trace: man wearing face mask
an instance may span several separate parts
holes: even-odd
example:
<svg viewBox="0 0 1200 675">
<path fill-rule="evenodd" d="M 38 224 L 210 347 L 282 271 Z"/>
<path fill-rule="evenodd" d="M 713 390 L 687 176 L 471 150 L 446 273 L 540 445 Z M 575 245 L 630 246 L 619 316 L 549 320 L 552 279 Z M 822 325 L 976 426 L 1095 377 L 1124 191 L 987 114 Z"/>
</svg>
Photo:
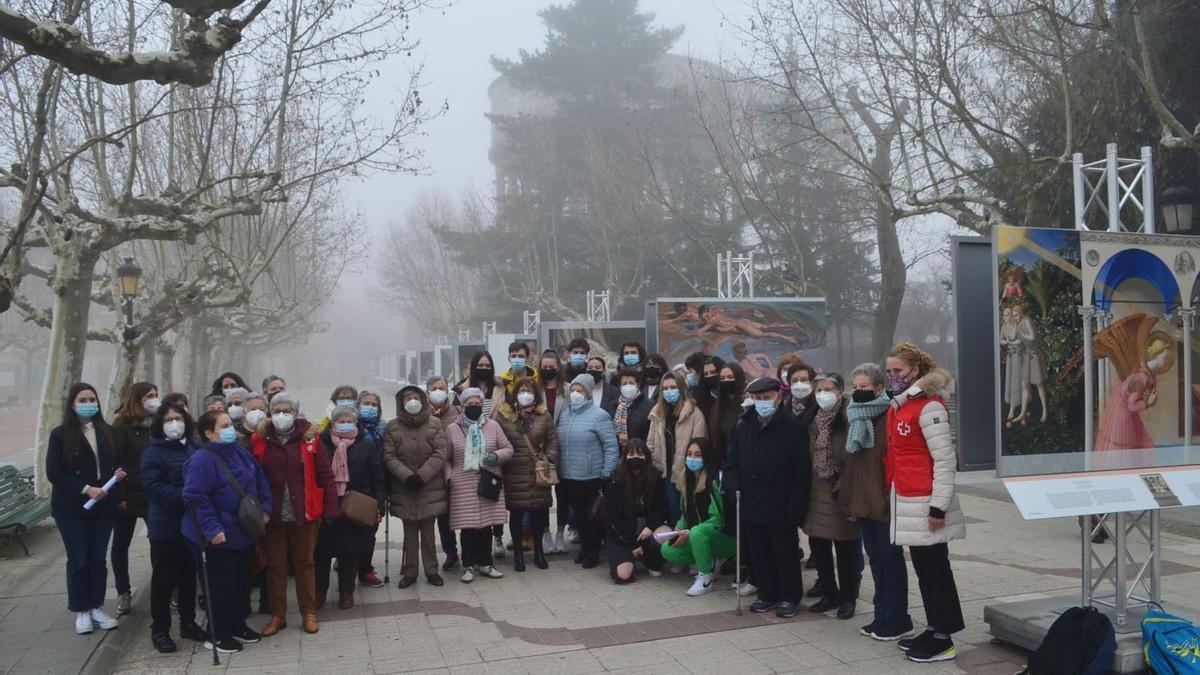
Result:
<svg viewBox="0 0 1200 675">
<path fill-rule="evenodd" d="M 510 399 L 516 394 L 515 387 L 516 380 L 522 377 L 531 377 L 540 383 L 540 374 L 538 369 L 533 367 L 530 363 L 531 354 L 528 344 L 522 341 L 517 341 L 510 344 L 508 348 L 508 354 L 510 367 L 499 377 L 500 384 L 505 388 L 506 397 Z"/>
<path fill-rule="evenodd" d="M 639 342 L 635 341 L 626 341 L 621 346 L 619 358 L 616 369 L 609 382 L 613 387 L 620 388 L 620 382 L 621 372 L 627 369 L 631 369 L 635 371 L 640 372 L 646 362 L 647 358 L 645 350 Z"/>
<path fill-rule="evenodd" d="M 267 397 L 268 403 L 278 393 L 284 391 L 286 387 L 286 383 L 284 379 L 276 375 L 269 375 L 263 380 L 261 392 Z"/>
<path fill-rule="evenodd" d="M 586 372 L 586 368 L 587 360 L 591 350 L 590 344 L 586 338 L 576 338 L 571 340 L 568 346 L 568 351 L 564 377 L 564 382 L 569 383 L 574 381 L 575 377 Z"/>
<path fill-rule="evenodd" d="M 789 411 L 780 408 L 779 381 L 766 376 L 753 381 L 746 389 L 755 403 L 742 417 L 735 428 L 726 459 L 724 488 L 729 494 L 742 493 L 742 525 L 746 530 L 759 598 L 750 607 L 757 614 L 775 609 L 778 617 L 787 618 L 796 615 L 803 592 L 799 559 L 798 525 L 803 522 L 809 500 L 811 477 L 808 435 L 802 425 Z"/>
<path fill-rule="evenodd" d="M 262 466 L 270 487 L 273 507 L 264 542 L 266 556 L 271 618 L 261 634 L 270 637 L 286 627 L 288 568 L 293 570 L 295 581 L 295 591 L 305 632 L 312 634 L 318 631 L 314 551 L 320 520 L 339 518 L 338 495 L 328 454 L 319 451 L 315 425 L 299 417 L 299 399 L 285 391 L 280 391 L 270 400 L 270 419 L 262 421 L 251 440 L 252 453 Z"/>
</svg>

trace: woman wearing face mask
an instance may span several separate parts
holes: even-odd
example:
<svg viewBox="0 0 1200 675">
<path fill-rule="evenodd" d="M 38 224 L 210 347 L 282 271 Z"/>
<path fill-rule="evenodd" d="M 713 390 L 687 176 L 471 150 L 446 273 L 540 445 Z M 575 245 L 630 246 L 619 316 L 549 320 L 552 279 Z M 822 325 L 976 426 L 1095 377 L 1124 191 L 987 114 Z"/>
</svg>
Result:
<svg viewBox="0 0 1200 675">
<path fill-rule="evenodd" d="M 640 372 L 631 368 L 626 368 L 619 373 L 619 382 L 620 395 L 613 417 L 619 445 L 623 447 L 628 440 L 633 439 L 647 440 L 650 432 L 650 413 L 653 406 L 642 394 L 642 381 Z"/>
<path fill-rule="evenodd" d="M 228 390 L 225 394 L 224 398 L 225 404 L 225 409 L 234 423 L 235 427 L 239 427 L 243 423 L 245 416 L 245 400 L 251 393 L 244 388 L 238 387 Z"/>
<path fill-rule="evenodd" d="M 381 418 L 381 397 L 373 391 L 361 390 L 357 398 L 356 404 L 360 433 L 371 440 L 381 461 L 383 456 L 385 425 Z M 375 570 L 373 562 L 379 525 L 374 526 L 363 532 L 360 544 L 360 565 L 358 575 L 359 584 L 374 588 L 382 588 L 384 583 Z M 386 488 L 386 471 L 385 473 L 385 492 Z"/>
<path fill-rule="evenodd" d="M 182 533 L 188 543 L 196 570 L 202 565 L 200 546 L 205 545 L 204 559 L 207 564 L 207 595 L 212 607 L 212 616 L 208 617 L 211 634 L 203 648 L 228 653 L 241 652 L 245 643 L 258 642 L 262 636 L 248 627 L 241 598 L 247 560 L 254 546 L 254 539 L 246 531 L 238 518 L 242 494 L 255 497 L 264 509 L 263 519 L 269 528 L 275 520 L 269 513 L 272 507 L 272 491 L 262 469 L 252 457 L 236 443 L 236 430 L 227 414 L 211 410 L 202 415 L 196 424 L 203 446 L 185 461 L 182 499 L 187 506 L 182 521 Z"/>
<path fill-rule="evenodd" d="M 384 471 L 380 455 L 372 439 L 359 429 L 357 409 L 352 406 L 338 405 L 332 413 L 330 427 L 320 433 L 321 450 L 329 457 L 337 499 L 342 499 L 349 490 L 375 497 L 377 505 L 376 524 L 381 520 L 386 498 Z M 320 529 L 314 558 L 316 595 L 318 610 L 324 606 L 330 584 L 330 569 L 335 557 L 337 561 L 337 575 L 340 609 L 353 608 L 353 595 L 356 579 L 364 558 L 369 558 L 371 552 L 365 545 L 374 546 L 373 525 L 365 526 L 342 518 L 335 520 L 326 518 Z"/>
<path fill-rule="evenodd" d="M 645 388 L 643 394 L 651 406 L 656 405 L 659 397 L 659 384 L 663 375 L 670 370 L 664 357 L 660 354 L 652 354 L 647 357 L 641 372 L 642 379 Z"/>
<path fill-rule="evenodd" d="M 321 519 L 339 518 L 338 497 L 328 453 L 320 451 L 316 427 L 307 420 L 299 418 L 299 400 L 288 391 L 280 391 L 270 400 L 270 417 L 259 426 L 251 441 L 253 455 L 261 464 L 270 486 L 273 509 L 264 542 L 267 561 L 268 592 L 270 603 L 271 617 L 263 631 L 264 636 L 271 636 L 286 628 L 288 571 L 290 567 L 294 575 L 296 596 L 305 632 L 310 634 L 319 631 L 313 555 Z"/>
<path fill-rule="evenodd" d="M 243 610 L 246 615 L 250 614 L 251 596 L 254 589 L 258 589 L 258 614 L 270 614 L 268 583 L 265 568 L 265 552 L 262 540 L 256 545 L 255 554 L 248 556 L 246 575 L 246 585 L 243 598 Z M 236 424 L 238 446 L 250 453 L 252 446 L 252 437 L 258 428 L 268 417 L 267 409 L 268 401 L 264 395 L 257 393 L 248 393 L 243 400 L 243 411 L 242 420 Z"/>
<path fill-rule="evenodd" d="M 116 412 L 112 426 L 118 465 L 124 468 L 128 475 L 117 495 L 117 516 L 112 540 L 111 561 L 115 585 L 118 596 L 117 615 L 128 614 L 131 610 L 131 588 L 128 553 L 138 519 L 147 520 L 148 503 L 141 476 L 141 461 L 143 452 L 150 445 L 150 424 L 161 403 L 157 387 L 150 382 L 136 382 L 127 389 L 121 406 Z"/>
<path fill-rule="evenodd" d="M 248 451 L 251 447 L 250 438 L 262 422 L 267 419 L 267 400 L 264 395 L 256 393 L 250 393 L 243 399 L 243 418 L 240 423 L 236 425 L 239 445 Z"/>
<path fill-rule="evenodd" d="M 225 396 L 233 389 L 240 388 L 248 391 L 250 389 L 239 375 L 233 372 L 226 372 L 219 376 L 214 382 L 209 395 L 216 395 Z"/>
<path fill-rule="evenodd" d="M 195 622 L 197 575 L 191 554 L 181 533 L 186 506 L 183 495 L 185 461 L 198 449 L 191 440 L 196 425 L 179 404 L 170 404 L 159 408 L 150 425 L 151 444 L 142 454 L 141 467 L 142 478 L 149 504 L 147 524 L 152 572 L 150 590 L 152 643 L 160 653 L 173 653 L 178 648 L 170 636 L 172 591 L 178 587 L 178 609 L 180 637 L 194 641 L 204 641 L 207 635 Z"/>
<path fill-rule="evenodd" d="M 354 407 L 358 395 L 358 391 L 355 387 L 348 385 L 339 385 L 333 392 L 330 397 L 330 402 L 327 406 L 326 416 L 323 418 L 318 427 L 318 432 L 322 432 L 327 429 L 330 423 L 330 419 L 329 415 L 333 409 L 339 406 L 345 406 Z"/>
<path fill-rule="evenodd" d="M 68 391 L 61 424 L 50 432 L 45 463 L 47 477 L 52 485 L 51 512 L 67 551 L 66 576 L 68 609 L 76 615 L 75 628 L 77 634 L 92 633 L 95 627 L 108 630 L 118 627 L 118 621 L 103 611 L 107 576 L 106 555 L 117 512 L 114 496 L 101 488 L 111 477 L 124 478 L 126 474 L 118 465 L 113 430 L 103 419 L 96 390 L 87 383 L 75 383 Z M 83 506 L 90 500 L 97 501 L 90 511 Z"/>
<path fill-rule="evenodd" d="M 609 383 L 606 373 L 606 363 L 603 357 L 593 356 L 586 361 L 586 373 L 592 377 L 595 384 L 591 393 L 593 404 L 606 412 L 611 417 L 613 416 L 620 397 L 620 393 L 617 388 Z"/>
<path fill-rule="evenodd" d="M 618 584 L 630 583 L 636 579 L 636 561 L 641 561 L 653 576 L 661 576 L 664 559 L 659 543 L 652 536 L 655 531 L 666 530 L 666 510 L 662 476 L 648 459 L 648 450 L 645 443 L 638 439 L 631 439 L 624 447 L 612 480 L 604 489 L 607 553 L 611 578 Z"/>
<path fill-rule="evenodd" d="M 837 609 L 837 618 L 845 620 L 854 617 L 859 585 L 858 552 L 861 548 L 858 525 L 845 516 L 838 499 L 846 453 L 847 431 L 848 426 L 845 413 L 846 403 L 842 395 L 843 383 L 842 377 L 834 372 L 816 376 L 814 397 L 818 409 L 808 428 L 810 453 L 812 464 L 812 486 L 804 530 L 808 536 L 812 553 L 821 583 L 823 598 L 809 609 L 817 613 Z M 836 576 L 834 557 L 836 547 Z"/>
<path fill-rule="evenodd" d="M 448 430 L 449 451 L 444 472 L 450 491 L 450 526 L 461 533 L 463 570 L 461 580 L 468 584 L 478 575 L 496 580 L 504 575 L 493 567 L 493 554 L 489 547 L 493 526 L 502 524 L 506 518 L 502 484 L 499 497 L 496 501 L 480 495 L 481 475 L 486 472 L 502 478 L 501 466 L 513 456 L 513 449 L 499 424 L 484 414 L 484 392 L 477 388 L 469 387 L 460 394 L 462 413 L 458 419 Z"/>
<path fill-rule="evenodd" d="M 899 644 L 910 660 L 918 662 L 944 661 L 955 658 L 956 651 L 950 636 L 964 628 L 961 606 L 949 560 L 948 541 L 965 537 L 965 522 L 955 490 L 957 461 L 947 409 L 941 395 L 953 379 L 948 372 L 939 368 L 930 356 L 911 343 L 903 342 L 892 349 L 886 361 L 889 394 L 893 396 L 887 422 L 887 452 L 885 463 L 891 496 L 891 536 L 893 545 L 908 546 L 927 616 L 927 630 L 916 638 L 901 640 Z"/>
<path fill-rule="evenodd" d="M 535 566 L 542 570 L 548 567 L 543 537 L 548 528 L 551 488 L 535 485 L 535 458 L 543 457 L 552 464 L 558 463 L 559 443 L 553 417 L 545 407 L 540 387 L 533 378 L 525 377 L 515 381 L 516 395 L 513 403 L 503 403 L 497 412 L 496 419 L 513 448 L 512 459 L 503 466 L 505 501 L 510 514 L 509 521 L 510 531 L 514 544 L 524 540 L 524 520 L 528 516 L 530 522 Z M 526 570 L 523 546 L 513 545 L 513 569 L 519 573 Z"/>
<path fill-rule="evenodd" d="M 887 414 L 890 408 L 890 401 L 885 392 L 885 378 L 880 366 L 865 362 L 851 372 L 852 398 L 846 409 L 848 424 L 845 464 L 839 494 L 844 513 L 858 522 L 869 561 L 874 588 L 874 619 L 859 632 L 880 641 L 898 640 L 912 634 L 913 624 L 908 609 L 907 567 L 902 547 L 891 544 L 889 528 L 890 516 L 889 493 L 884 462 L 887 452 Z"/>
<path fill-rule="evenodd" d="M 702 363 L 700 375 L 700 385 L 697 390 L 694 401 L 706 419 L 710 418 L 719 396 L 719 388 L 720 372 L 725 364 L 724 360 L 715 356 L 707 356 Z"/>
<path fill-rule="evenodd" d="M 797 363 L 789 367 L 787 374 L 788 392 L 785 397 L 784 406 L 789 411 L 803 424 L 807 426 L 815 415 L 818 409 L 814 395 L 813 381 L 816 376 L 816 370 L 811 366 L 804 363 Z"/>
<path fill-rule="evenodd" d="M 543 392 L 544 404 L 553 416 L 556 423 L 558 418 L 567 404 L 561 403 L 567 399 L 566 387 L 563 382 L 561 365 L 558 353 L 554 350 L 548 349 L 541 354 L 538 370 L 540 382 Z"/>
<path fill-rule="evenodd" d="M 683 566 L 695 565 L 697 572 L 694 583 L 686 593 L 690 596 L 700 596 L 714 590 L 715 558 L 727 559 L 734 557 L 736 552 L 736 539 L 727 531 L 724 515 L 725 506 L 720 485 L 721 458 L 707 438 L 690 439 L 684 459 L 686 470 L 677 480 L 676 486 L 681 495 L 681 515 L 673 528 L 681 533 L 662 546 L 662 555 L 669 562 Z"/>
<path fill-rule="evenodd" d="M 575 515 L 581 548 L 574 562 L 590 569 L 598 564 L 599 552 L 599 534 L 595 530 L 590 518 L 592 507 L 600 491 L 603 478 L 610 476 L 616 467 L 618 456 L 618 444 L 611 417 L 593 403 L 591 393 L 594 387 L 592 375 L 581 374 L 570 384 L 570 407 L 559 420 L 557 427 L 560 446 L 559 477 L 564 486 L 564 492 Z"/>
<path fill-rule="evenodd" d="M 710 415 L 706 417 L 708 424 L 708 437 L 722 462 L 738 419 L 744 411 L 744 394 L 746 379 L 742 369 L 737 363 L 727 363 L 720 369 L 717 396 Z"/>
<path fill-rule="evenodd" d="M 504 388 L 497 378 L 495 370 L 494 360 L 488 351 L 477 351 L 471 358 L 468 378 L 458 394 L 459 401 L 463 402 L 464 398 L 461 392 L 469 388 L 479 389 L 484 395 L 482 403 L 485 417 L 491 417 L 495 408 L 504 400 Z"/>
<path fill-rule="evenodd" d="M 447 433 L 450 426 L 455 423 L 461 412 L 456 404 L 454 392 L 450 389 L 448 381 L 443 377 L 435 375 L 428 380 L 426 390 L 431 409 L 431 417 L 440 421 Z M 443 571 L 453 570 L 459 563 L 459 558 L 456 534 L 450 526 L 449 508 L 447 508 L 436 520 L 442 550 L 446 557 L 442 565 Z"/>
<path fill-rule="evenodd" d="M 662 470 L 665 477 L 665 495 L 668 511 L 668 520 L 673 523 L 679 520 L 680 496 L 677 486 L 684 478 L 684 459 L 690 439 L 707 437 L 707 425 L 703 415 L 691 399 L 689 391 L 680 384 L 677 374 L 671 373 L 663 376 L 660 382 L 661 397 L 659 402 L 650 413 L 650 429 L 647 441 L 652 462 Z"/>
<path fill-rule="evenodd" d="M 416 583 L 419 571 L 418 564 L 423 564 L 427 581 L 436 587 L 445 584 L 438 572 L 434 533 L 435 521 L 448 513 L 448 495 L 444 479 L 445 462 L 448 456 L 447 428 L 430 407 L 429 400 L 436 397 L 446 409 L 454 410 L 447 402 L 446 380 L 434 377 L 427 385 L 429 394 L 412 385 L 402 388 L 397 394 L 397 417 L 388 423 L 384 443 L 384 465 L 390 478 L 391 514 L 403 520 L 403 558 L 399 588 L 407 588 Z M 443 546 L 454 546 L 453 531 L 443 537 Z M 452 548 L 446 554 L 456 556 L 456 549 Z"/>
</svg>

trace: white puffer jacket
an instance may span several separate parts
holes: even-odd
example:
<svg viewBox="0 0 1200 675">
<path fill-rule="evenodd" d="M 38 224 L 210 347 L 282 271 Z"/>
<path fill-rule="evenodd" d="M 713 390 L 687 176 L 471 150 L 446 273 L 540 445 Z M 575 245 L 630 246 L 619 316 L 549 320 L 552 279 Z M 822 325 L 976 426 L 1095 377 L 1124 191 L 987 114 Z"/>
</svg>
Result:
<svg viewBox="0 0 1200 675">
<path fill-rule="evenodd" d="M 920 398 L 928 399 L 920 411 L 920 428 L 933 461 L 931 494 L 927 496 L 899 496 L 893 486 L 891 490 L 891 542 L 897 545 L 926 546 L 949 542 L 966 536 L 965 520 L 955 490 L 957 458 L 950 427 L 948 410 L 941 401 L 930 398 L 939 396 L 949 388 L 952 378 L 944 369 L 934 369 L 905 392 L 893 399 L 892 406 L 896 410 L 912 399 L 915 405 Z M 939 509 L 945 513 L 945 526 L 936 531 L 929 530 L 930 507 Z"/>
</svg>

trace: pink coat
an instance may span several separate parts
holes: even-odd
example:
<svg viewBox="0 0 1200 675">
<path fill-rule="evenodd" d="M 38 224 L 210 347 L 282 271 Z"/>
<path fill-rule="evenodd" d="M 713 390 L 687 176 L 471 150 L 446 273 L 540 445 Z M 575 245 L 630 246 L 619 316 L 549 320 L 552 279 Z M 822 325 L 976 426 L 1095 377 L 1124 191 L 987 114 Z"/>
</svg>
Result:
<svg viewBox="0 0 1200 675">
<path fill-rule="evenodd" d="M 444 470 L 445 477 L 450 487 L 450 526 L 452 530 L 477 529 L 506 523 L 508 519 L 503 490 L 498 501 L 492 502 L 477 495 L 479 472 L 463 470 L 466 433 L 457 422 L 448 426 L 447 433 L 450 447 Z M 513 456 L 513 448 L 497 422 L 488 418 L 483 427 L 485 450 L 497 454 L 500 464 L 483 469 L 502 477 L 501 466 Z"/>
</svg>

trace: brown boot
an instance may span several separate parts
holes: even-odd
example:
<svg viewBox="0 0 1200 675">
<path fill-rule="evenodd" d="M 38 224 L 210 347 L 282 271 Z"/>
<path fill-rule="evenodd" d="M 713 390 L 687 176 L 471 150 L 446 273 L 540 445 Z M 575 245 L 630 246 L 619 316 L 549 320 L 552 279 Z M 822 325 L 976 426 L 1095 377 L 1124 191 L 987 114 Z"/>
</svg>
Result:
<svg viewBox="0 0 1200 675">
<path fill-rule="evenodd" d="M 303 616 L 303 628 L 306 633 L 310 634 L 314 634 L 318 632 L 319 626 L 316 615 L 315 613 L 308 613 Z"/>
<path fill-rule="evenodd" d="M 263 637 L 269 637 L 274 635 L 287 626 L 286 620 L 282 618 L 272 616 L 264 628 L 261 633 Z"/>
<path fill-rule="evenodd" d="M 352 608 L 354 605 L 353 593 L 341 593 L 340 596 L 339 607 L 344 610 Z"/>
</svg>

